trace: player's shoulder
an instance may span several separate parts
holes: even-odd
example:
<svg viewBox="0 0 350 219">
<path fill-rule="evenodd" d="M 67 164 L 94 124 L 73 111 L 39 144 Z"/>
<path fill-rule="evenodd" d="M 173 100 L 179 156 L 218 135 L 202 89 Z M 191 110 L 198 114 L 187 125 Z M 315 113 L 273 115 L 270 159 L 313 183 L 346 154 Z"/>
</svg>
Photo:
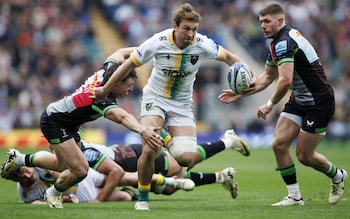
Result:
<svg viewBox="0 0 350 219">
<path fill-rule="evenodd" d="M 172 33 L 174 29 L 172 28 L 168 28 L 170 29 L 166 29 L 160 32 L 158 32 L 154 34 L 153 35 L 150 39 L 156 42 L 162 43 L 169 42 L 172 40 L 172 35 L 173 37 Z"/>
</svg>

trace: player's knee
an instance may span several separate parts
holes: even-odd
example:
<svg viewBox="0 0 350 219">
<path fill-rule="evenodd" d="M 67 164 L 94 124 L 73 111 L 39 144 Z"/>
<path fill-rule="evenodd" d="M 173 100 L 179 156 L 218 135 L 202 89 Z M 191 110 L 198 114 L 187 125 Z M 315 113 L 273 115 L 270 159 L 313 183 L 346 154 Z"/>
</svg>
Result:
<svg viewBox="0 0 350 219">
<path fill-rule="evenodd" d="M 275 154 L 282 154 L 286 152 L 286 150 L 287 152 L 289 148 L 287 147 L 281 142 L 277 140 L 274 140 L 272 144 L 272 148 Z"/>
<path fill-rule="evenodd" d="M 189 136 L 177 136 L 172 138 L 172 141 L 170 146 L 169 149 L 170 154 L 176 159 L 181 166 L 189 166 L 192 164 L 193 160 L 193 153 L 196 153 L 197 149 L 197 142 L 195 137 Z"/>
<path fill-rule="evenodd" d="M 312 156 L 313 155 L 309 155 L 309 154 L 298 151 L 296 153 L 297 158 L 300 162 L 306 166 L 311 166 L 312 160 L 311 162 Z"/>
<path fill-rule="evenodd" d="M 158 157 L 161 151 L 161 148 L 157 149 L 155 149 L 149 145 L 145 145 L 144 147 L 143 145 L 142 152 L 142 156 L 147 159 L 153 160 L 157 157 Z"/>
</svg>

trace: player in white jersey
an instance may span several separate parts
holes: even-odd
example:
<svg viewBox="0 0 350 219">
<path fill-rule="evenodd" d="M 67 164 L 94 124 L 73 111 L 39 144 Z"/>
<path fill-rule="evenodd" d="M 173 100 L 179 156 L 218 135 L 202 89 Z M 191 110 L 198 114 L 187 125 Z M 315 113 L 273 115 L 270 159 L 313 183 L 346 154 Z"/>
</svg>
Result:
<svg viewBox="0 0 350 219">
<path fill-rule="evenodd" d="M 135 50 L 131 53 L 129 58 L 118 68 L 108 82 L 103 86 L 94 88 L 92 97 L 97 98 L 105 98 L 112 88 L 114 83 L 123 79 L 129 71 L 136 67 L 140 66 L 152 59 L 154 66 L 150 77 L 147 84 L 144 88 L 143 93 L 141 111 L 141 124 L 146 125 L 152 125 L 156 127 L 161 127 L 165 126 L 173 137 L 169 149 L 170 153 L 175 157 L 181 166 L 186 167 L 191 166 L 193 162 L 193 156 L 196 151 L 197 142 L 196 137 L 196 124 L 193 109 L 192 92 L 193 94 L 193 86 L 199 67 L 205 60 L 214 59 L 224 62 L 230 66 L 236 62 L 243 62 L 240 58 L 217 44 L 211 39 L 197 32 L 201 18 L 200 14 L 195 11 L 191 4 L 186 3 L 181 6 L 174 16 L 173 28 L 155 34 L 143 43 Z M 149 193 L 151 185 L 151 179 L 154 168 L 154 162 L 161 151 L 161 147 L 155 147 L 144 141 L 143 146 L 142 154 L 138 161 L 138 179 L 139 199 L 135 206 L 135 210 L 149 210 Z"/>
<path fill-rule="evenodd" d="M 17 190 L 21 199 L 24 203 L 43 204 L 46 202 L 44 197 L 47 189 L 54 183 L 59 173 L 57 172 L 37 167 L 30 167 L 22 166 L 9 174 L 4 178 L 17 182 Z M 91 168 L 89 168 L 87 177 L 78 184 L 78 186 L 74 186 L 63 193 L 63 201 L 68 202 L 96 202 L 99 194 L 106 183 L 106 175 L 102 174 Z M 133 197 L 131 195 L 129 191 L 113 190 L 105 201 L 131 201 Z M 40 154 L 45 155 L 45 153 L 41 150 Z"/>
</svg>

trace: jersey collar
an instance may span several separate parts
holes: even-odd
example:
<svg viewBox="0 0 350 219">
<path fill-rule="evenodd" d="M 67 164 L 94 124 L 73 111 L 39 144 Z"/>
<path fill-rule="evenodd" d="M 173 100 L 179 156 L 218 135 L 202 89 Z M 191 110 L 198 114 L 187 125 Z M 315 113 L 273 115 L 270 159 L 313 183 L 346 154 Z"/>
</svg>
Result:
<svg viewBox="0 0 350 219">
<path fill-rule="evenodd" d="M 175 44 L 173 36 L 173 34 L 175 30 L 173 29 L 171 29 L 171 32 L 170 30 L 168 36 L 169 42 L 172 46 L 173 45 Z M 195 43 L 197 35 L 196 34 L 191 43 L 192 46 L 194 43 Z"/>
</svg>

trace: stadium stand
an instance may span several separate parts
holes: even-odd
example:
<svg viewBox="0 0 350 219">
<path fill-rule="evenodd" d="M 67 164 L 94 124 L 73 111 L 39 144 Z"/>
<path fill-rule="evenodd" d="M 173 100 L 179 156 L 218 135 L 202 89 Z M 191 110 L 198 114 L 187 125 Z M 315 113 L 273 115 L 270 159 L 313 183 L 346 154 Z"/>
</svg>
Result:
<svg viewBox="0 0 350 219">
<path fill-rule="evenodd" d="M 0 4 L 0 89 L 0 131 L 20 129 L 38 128 L 39 117 L 46 104 L 75 89 L 90 73 L 98 67 L 112 50 L 122 46 L 135 46 L 155 32 L 171 26 L 173 11 L 182 1 L 150 0 L 142 1 L 112 0 L 91 1 L 87 0 L 61 1 L 36 0 L 25 0 L 21 1 L 5 1 Z M 350 61 L 350 2 L 345 0 L 340 1 L 308 0 L 289 1 L 285 0 L 286 9 L 293 12 L 288 19 L 293 27 L 297 28 L 310 39 L 320 55 L 329 77 L 335 89 L 337 106 L 334 120 L 330 125 L 328 137 L 346 140 L 350 139 Z M 229 49 L 235 42 L 247 52 L 249 59 L 262 64 L 265 58 L 266 50 L 263 46 L 265 40 L 259 29 L 257 13 L 264 1 L 258 0 L 241 1 L 237 0 L 189 0 L 204 17 L 199 31 L 208 35 Z M 217 130 L 221 131 L 233 126 L 240 131 L 259 132 L 270 128 L 274 118 L 266 124 L 253 119 L 248 123 L 241 122 L 239 115 L 252 109 L 245 100 L 233 106 L 217 107 L 216 96 L 221 89 L 227 88 L 224 77 L 215 77 L 216 71 L 224 71 L 223 66 L 215 66 L 204 70 L 199 75 L 195 95 L 197 116 L 207 131 Z M 141 77 L 139 88 L 121 103 L 126 109 L 137 115 L 139 106 L 140 89 L 146 80 Z M 121 129 L 105 122 L 94 122 L 85 128 L 102 128 L 108 131 Z M 221 112 L 209 114 L 221 116 L 212 118 L 205 110 L 204 105 Z M 232 46 L 234 53 L 237 46 Z"/>
</svg>

